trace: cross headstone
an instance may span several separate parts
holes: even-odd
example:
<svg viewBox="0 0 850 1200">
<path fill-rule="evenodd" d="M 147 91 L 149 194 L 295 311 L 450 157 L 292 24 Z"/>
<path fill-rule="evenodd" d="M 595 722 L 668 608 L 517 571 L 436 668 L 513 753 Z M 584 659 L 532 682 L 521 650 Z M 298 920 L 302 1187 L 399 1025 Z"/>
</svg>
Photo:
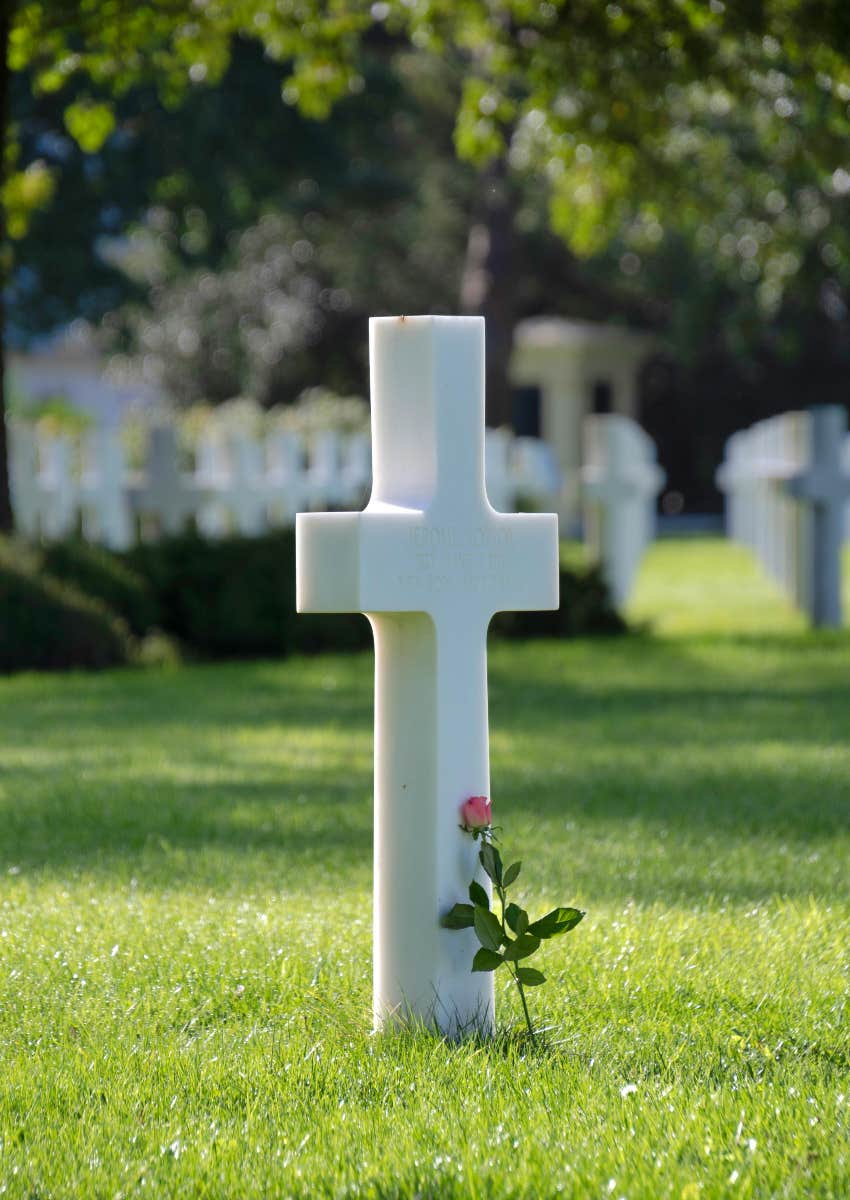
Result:
<svg viewBox="0 0 850 1200">
<path fill-rule="evenodd" d="M 726 533 L 730 539 L 746 545 L 751 543 L 750 522 L 753 502 L 754 477 L 752 460 L 753 456 L 751 430 L 742 430 L 731 435 L 725 443 L 724 460 L 715 473 L 715 485 L 724 495 Z"/>
<path fill-rule="evenodd" d="M 264 450 L 263 444 L 255 437 L 243 431 L 233 431 L 228 440 L 230 467 L 230 505 L 236 531 L 244 536 L 258 536 L 265 532 L 267 525 Z"/>
<path fill-rule="evenodd" d="M 215 539 L 224 537 L 230 532 L 231 523 L 227 500 L 231 485 L 231 470 L 224 441 L 219 430 L 213 427 L 204 429 L 198 439 L 194 477 L 195 501 L 195 520 L 198 531 L 206 538 Z"/>
<path fill-rule="evenodd" d="M 840 627 L 842 623 L 841 572 L 841 553 L 843 537 L 843 510 L 850 493 L 850 479 L 843 470 L 842 449 L 847 430 L 847 412 L 841 406 L 817 406 L 809 409 L 811 424 L 809 466 L 787 482 L 788 491 L 792 496 L 811 505 L 810 616 L 814 627 Z"/>
<path fill-rule="evenodd" d="M 191 487 L 183 477 L 180 467 L 177 439 L 173 427 L 168 424 L 156 424 L 151 428 L 145 479 L 131 489 L 134 507 L 140 519 L 143 535 L 147 537 L 179 534 L 184 531 L 194 511 L 195 501 Z"/>
<path fill-rule="evenodd" d="M 133 522 L 126 486 L 126 464 L 118 430 L 107 427 L 98 427 L 85 438 L 85 464 L 81 484 L 83 500 L 83 533 L 88 540 L 102 542 L 105 546 L 118 551 L 127 550 L 134 540 Z"/>
<path fill-rule="evenodd" d="M 475 934 L 441 929 L 438 919 L 457 902 L 464 901 L 477 865 L 477 844 L 459 828 L 459 805 L 471 795 L 489 795 L 486 635 L 490 619 L 497 610 L 556 608 L 558 588 L 557 518 L 549 514 L 499 514 L 490 507 L 484 485 L 484 321 L 479 317 L 422 317 L 374 318 L 370 323 L 374 475 L 371 499 L 362 513 L 299 514 L 296 521 L 298 611 L 365 613 L 374 627 L 375 648 L 374 1012 L 376 1024 L 416 1017 L 450 1037 L 493 1031 L 494 1009 L 493 975 L 471 972 Z"/>
<path fill-rule="evenodd" d="M 9 444 L 9 467 L 11 499 L 17 532 L 27 538 L 35 538 L 39 535 L 43 506 L 43 496 L 38 476 L 38 444 L 35 429 L 31 425 L 11 421 L 8 428 Z"/>
<path fill-rule="evenodd" d="M 58 540 L 68 536 L 74 531 L 78 508 L 78 487 L 74 477 L 73 446 L 69 437 L 62 433 L 45 439 L 41 443 L 42 460 L 39 480 L 44 497 L 41 533 L 48 540 Z"/>
<path fill-rule="evenodd" d="M 655 532 L 655 500 L 665 481 L 665 474 L 655 460 L 655 450 L 652 441 L 636 423 L 619 414 L 600 414 L 587 417 L 584 424 L 585 452 L 586 465 L 582 469 L 582 496 L 584 505 L 586 538 L 600 563 L 614 603 L 620 605 L 628 600 L 641 559 Z"/>
</svg>

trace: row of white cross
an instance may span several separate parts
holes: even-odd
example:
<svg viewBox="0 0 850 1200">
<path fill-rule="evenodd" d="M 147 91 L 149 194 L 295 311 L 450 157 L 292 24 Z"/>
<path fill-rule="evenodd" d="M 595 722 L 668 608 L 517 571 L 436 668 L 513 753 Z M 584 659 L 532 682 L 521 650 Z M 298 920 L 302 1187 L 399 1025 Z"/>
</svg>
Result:
<svg viewBox="0 0 850 1200">
<path fill-rule="evenodd" d="M 262 439 L 240 432 L 212 428 L 199 437 L 193 470 L 183 469 L 176 430 L 172 424 L 159 424 L 151 430 L 145 471 L 128 471 L 119 431 L 99 429 L 74 442 L 68 435 L 42 436 L 31 426 L 17 424 L 11 427 L 11 477 L 16 526 L 23 536 L 59 539 L 80 530 L 87 539 L 121 551 L 141 539 L 176 533 L 192 524 L 205 536 L 215 538 L 231 533 L 255 536 L 270 528 L 292 525 L 296 511 L 360 509 L 368 497 L 371 481 L 371 441 L 366 433 L 344 436 L 331 430 L 318 434 L 309 444 L 295 432 L 280 431 Z M 585 466 L 573 486 L 580 486 L 586 537 L 604 572 L 616 604 L 628 599 L 639 562 L 654 533 L 655 500 L 665 478 L 656 463 L 654 445 L 636 423 L 620 415 L 589 417 L 585 425 Z M 563 482 L 551 449 L 538 438 L 515 438 L 506 431 L 490 429 L 485 434 L 485 471 L 489 501 L 498 512 L 513 512 L 529 501 L 535 509 L 555 507 Z"/>
<path fill-rule="evenodd" d="M 172 424 L 160 424 L 151 429 L 145 470 L 129 471 L 119 431 L 97 429 L 77 441 L 66 435 L 44 436 L 28 425 L 14 423 L 10 429 L 12 498 L 18 532 L 27 537 L 61 538 L 80 530 L 86 538 L 120 551 L 138 540 L 176 533 L 193 524 L 203 535 L 215 538 L 231 533 L 255 536 L 270 528 L 293 525 L 296 511 L 358 508 L 367 501 L 371 480 L 371 445 L 368 433 L 344 435 L 328 429 L 308 442 L 295 432 L 281 431 L 262 439 L 240 432 L 212 430 L 200 437 L 192 471 L 183 468 L 177 434 Z M 551 506 L 560 488 L 560 476 L 551 451 L 540 439 L 513 438 L 501 429 L 488 431 L 485 450 L 488 484 L 496 507 L 512 512 L 525 497 L 540 506 Z"/>
<path fill-rule="evenodd" d="M 724 462 L 717 472 L 717 486 L 725 493 L 728 536 L 750 548 L 768 572 L 814 626 L 837 627 L 842 626 L 841 559 L 850 490 L 850 444 L 847 439 L 847 411 L 841 406 L 820 406 L 767 418 L 731 436 L 726 445 Z"/>
</svg>

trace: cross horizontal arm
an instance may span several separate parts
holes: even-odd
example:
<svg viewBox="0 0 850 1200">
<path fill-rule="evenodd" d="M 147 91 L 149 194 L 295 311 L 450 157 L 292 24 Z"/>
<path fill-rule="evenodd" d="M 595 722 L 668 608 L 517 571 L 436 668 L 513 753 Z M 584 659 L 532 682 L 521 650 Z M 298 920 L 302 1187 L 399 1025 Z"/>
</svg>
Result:
<svg viewBox="0 0 850 1200">
<path fill-rule="evenodd" d="M 296 519 L 297 588 L 296 605 L 298 612 L 425 612 L 439 620 L 444 614 L 460 610 L 477 613 L 480 625 L 497 611 L 550 609 L 558 606 L 558 556 L 557 517 L 553 514 L 511 514 L 483 513 L 473 524 L 432 520 L 427 513 L 413 511 L 367 512 L 356 514 L 299 514 Z"/>
<path fill-rule="evenodd" d="M 296 611 L 300 613 L 350 613 L 363 611 L 360 602 L 360 546 L 359 531 L 360 513 L 298 513 L 296 519 Z"/>
</svg>

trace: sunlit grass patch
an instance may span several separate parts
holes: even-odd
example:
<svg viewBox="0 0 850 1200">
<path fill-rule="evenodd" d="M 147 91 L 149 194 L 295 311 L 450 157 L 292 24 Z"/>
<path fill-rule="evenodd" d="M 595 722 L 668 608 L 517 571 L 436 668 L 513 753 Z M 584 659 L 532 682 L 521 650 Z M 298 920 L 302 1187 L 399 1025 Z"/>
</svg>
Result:
<svg viewBox="0 0 850 1200">
<path fill-rule="evenodd" d="M 635 621 L 650 621 L 654 629 L 665 634 L 720 633 L 738 634 L 801 631 L 806 629 L 806 620 L 793 606 L 748 548 L 733 544 L 722 538 L 695 537 L 684 539 L 661 539 L 650 547 L 638 573 L 634 595 L 628 607 L 628 615 Z M 849 549 L 844 556 L 844 584 L 843 589 L 846 623 L 850 626 L 850 553 Z"/>
</svg>

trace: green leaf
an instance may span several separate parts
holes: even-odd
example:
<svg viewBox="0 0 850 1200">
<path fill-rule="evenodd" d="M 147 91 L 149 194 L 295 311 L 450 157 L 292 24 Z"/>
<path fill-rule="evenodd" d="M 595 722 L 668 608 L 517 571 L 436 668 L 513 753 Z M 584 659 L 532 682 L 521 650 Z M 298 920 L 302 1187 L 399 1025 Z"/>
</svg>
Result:
<svg viewBox="0 0 850 1200">
<path fill-rule="evenodd" d="M 505 910 L 505 919 L 509 927 L 515 934 L 520 935 L 527 931 L 529 924 L 529 917 L 527 912 L 515 903 L 510 903 Z"/>
<path fill-rule="evenodd" d="M 475 931 L 482 946 L 492 951 L 498 950 L 502 940 L 502 933 L 499 921 L 492 912 L 476 906 L 473 911 L 473 919 Z"/>
<path fill-rule="evenodd" d="M 489 878 L 495 883 L 500 885 L 502 880 L 502 863 L 500 855 L 497 849 L 489 841 L 484 843 L 479 853 L 479 858 L 482 866 Z"/>
<path fill-rule="evenodd" d="M 530 967 L 517 967 L 516 970 L 517 977 L 524 986 L 538 986 L 542 984 L 546 981 L 545 975 L 538 970 Z"/>
<path fill-rule="evenodd" d="M 519 937 L 514 942 L 510 943 L 504 953 L 505 961 L 517 961 L 527 957 L 534 953 L 539 947 L 540 943 L 540 939 L 529 934 L 525 933 Z"/>
<path fill-rule="evenodd" d="M 443 928 L 452 929 L 461 929 L 468 928 L 473 926 L 473 905 L 459 903 L 454 905 L 450 911 L 442 917 L 440 923 Z"/>
<path fill-rule="evenodd" d="M 574 908 L 558 907 L 528 926 L 528 932 L 542 939 L 547 939 L 571 930 L 584 918 L 584 912 Z"/>
<path fill-rule="evenodd" d="M 483 886 L 474 879 L 469 886 L 469 896 L 473 904 L 481 906 L 486 909 L 489 909 L 490 903 L 487 893 Z"/>
<path fill-rule="evenodd" d="M 504 961 L 501 955 L 483 947 L 478 950 L 473 959 L 472 968 L 472 972 L 490 972 L 496 970 Z"/>
<path fill-rule="evenodd" d="M 67 130 L 85 153 L 97 153 L 115 128 L 115 115 L 110 105 L 83 99 L 69 104 L 64 113 L 64 122 Z"/>
<path fill-rule="evenodd" d="M 515 881 L 519 874 L 521 869 L 521 862 L 516 862 L 512 864 L 505 870 L 503 878 L 502 885 L 505 889 Z"/>
</svg>

